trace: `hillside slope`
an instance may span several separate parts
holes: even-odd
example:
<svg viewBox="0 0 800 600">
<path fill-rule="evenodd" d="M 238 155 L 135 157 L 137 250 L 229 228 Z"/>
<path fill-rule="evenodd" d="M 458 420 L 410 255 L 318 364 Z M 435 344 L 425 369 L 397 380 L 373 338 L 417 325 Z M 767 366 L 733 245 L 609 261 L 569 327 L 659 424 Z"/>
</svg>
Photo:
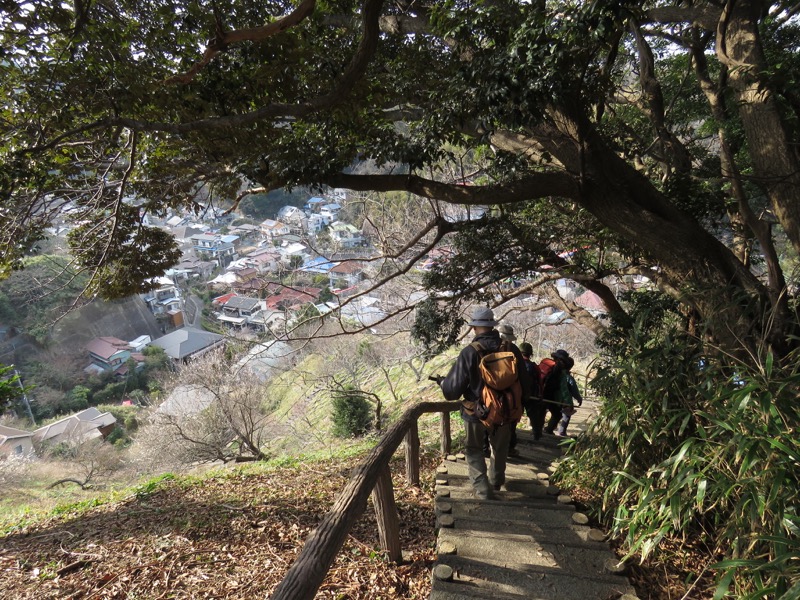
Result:
<svg viewBox="0 0 800 600">
<path fill-rule="evenodd" d="M 127 597 L 246 598 L 263 597 L 280 581 L 312 529 L 319 523 L 361 456 L 357 454 L 318 461 L 306 460 L 282 467 L 263 464 L 216 472 L 201 478 L 167 476 L 145 483 L 116 499 L 98 499 L 60 508 L 49 518 L 8 528 L 0 540 L 0 597 L 30 600 L 48 598 L 112 598 Z M 426 598 L 429 592 L 434 520 L 429 484 L 420 489 L 410 487 L 395 475 L 396 496 L 402 524 L 401 543 L 408 561 L 401 565 L 387 564 L 379 553 L 374 513 L 370 507 L 351 533 L 317 597 L 322 598 Z M 432 482 L 433 457 L 426 459 L 424 481 Z M 392 472 L 403 473 L 402 462 L 397 460 Z"/>
</svg>

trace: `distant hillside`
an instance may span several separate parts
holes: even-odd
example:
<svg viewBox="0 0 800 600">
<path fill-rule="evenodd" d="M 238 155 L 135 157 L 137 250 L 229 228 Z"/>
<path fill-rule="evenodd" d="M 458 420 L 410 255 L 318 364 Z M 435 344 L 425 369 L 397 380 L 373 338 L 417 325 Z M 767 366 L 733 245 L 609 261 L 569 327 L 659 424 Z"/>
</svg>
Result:
<svg viewBox="0 0 800 600">
<path fill-rule="evenodd" d="M 102 336 L 111 336 L 130 341 L 142 335 L 149 335 L 153 340 L 163 335 L 157 321 L 141 298 L 134 296 L 121 301 L 109 302 L 97 301 L 67 315 L 57 322 L 51 332 L 52 346 L 85 347 L 90 340 Z"/>
</svg>

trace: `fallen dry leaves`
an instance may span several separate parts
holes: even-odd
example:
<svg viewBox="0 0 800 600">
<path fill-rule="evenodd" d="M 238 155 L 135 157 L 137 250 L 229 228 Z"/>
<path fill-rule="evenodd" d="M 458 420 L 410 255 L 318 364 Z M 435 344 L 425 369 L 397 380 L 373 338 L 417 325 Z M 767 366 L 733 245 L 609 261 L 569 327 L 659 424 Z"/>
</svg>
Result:
<svg viewBox="0 0 800 600">
<path fill-rule="evenodd" d="M 164 480 L 152 491 L 70 515 L 54 517 L 0 538 L 0 598 L 28 599 L 193 598 L 237 599 L 266 597 L 283 577 L 306 539 L 327 512 L 358 460 L 306 464 L 259 473 L 226 473 L 202 480 Z M 423 490 L 411 487 L 404 480 L 404 465 L 399 458 L 393 465 L 395 492 L 401 523 L 401 543 L 406 561 L 399 565 L 387 562 L 380 552 L 374 515 L 371 505 L 352 531 L 318 593 L 316 598 L 359 599 L 427 598 L 430 592 L 430 571 L 434 558 L 434 511 L 431 487 L 436 460 L 431 456 L 423 463 Z"/>
</svg>

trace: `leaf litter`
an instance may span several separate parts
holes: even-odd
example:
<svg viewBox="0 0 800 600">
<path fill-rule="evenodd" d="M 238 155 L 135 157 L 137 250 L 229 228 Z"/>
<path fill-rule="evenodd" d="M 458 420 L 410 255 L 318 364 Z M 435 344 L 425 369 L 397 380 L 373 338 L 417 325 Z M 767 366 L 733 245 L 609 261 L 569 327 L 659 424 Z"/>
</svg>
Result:
<svg viewBox="0 0 800 600">
<path fill-rule="evenodd" d="M 154 490 L 71 514 L 48 517 L 0 538 L 0 597 L 21 599 L 80 599 L 161 598 L 226 599 L 263 598 L 279 583 L 299 553 L 307 537 L 322 520 L 358 462 L 356 457 L 246 473 L 229 472 L 201 480 L 165 479 Z M 427 482 L 421 490 L 406 483 L 402 459 L 396 459 L 392 470 L 404 560 L 402 564 L 389 563 L 380 549 L 374 511 L 371 502 L 349 535 L 315 598 L 356 599 L 428 598 L 430 591 L 430 573 L 435 557 L 435 543 L 433 494 Z M 432 481 L 437 459 L 423 456 L 422 479 Z"/>
</svg>

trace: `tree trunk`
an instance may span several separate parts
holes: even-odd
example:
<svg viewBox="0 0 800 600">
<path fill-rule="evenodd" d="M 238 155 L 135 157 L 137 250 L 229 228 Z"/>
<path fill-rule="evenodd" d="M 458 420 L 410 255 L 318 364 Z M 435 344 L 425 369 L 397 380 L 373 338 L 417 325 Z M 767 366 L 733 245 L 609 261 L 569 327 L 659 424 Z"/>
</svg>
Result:
<svg viewBox="0 0 800 600">
<path fill-rule="evenodd" d="M 736 90 L 739 112 L 748 142 L 748 147 L 755 177 L 768 195 L 774 212 L 795 250 L 800 253 L 800 162 L 794 145 L 790 139 L 769 81 L 760 75 L 768 70 L 760 40 L 758 25 L 763 3 L 751 0 L 728 1 L 717 30 L 717 53 L 721 61 L 729 68 L 731 85 Z"/>
<path fill-rule="evenodd" d="M 553 120 L 548 130 L 537 137 L 545 147 L 581 183 L 580 204 L 606 226 L 643 249 L 660 266 L 658 276 L 665 279 L 675 296 L 681 301 L 696 309 L 704 318 L 715 340 L 725 351 L 740 355 L 756 351 L 762 341 L 772 336 L 783 337 L 783 332 L 767 329 L 765 316 L 770 303 L 765 287 L 736 257 L 727 247 L 705 230 L 689 215 L 674 207 L 649 180 L 607 146 L 580 109 L 550 110 Z"/>
</svg>

